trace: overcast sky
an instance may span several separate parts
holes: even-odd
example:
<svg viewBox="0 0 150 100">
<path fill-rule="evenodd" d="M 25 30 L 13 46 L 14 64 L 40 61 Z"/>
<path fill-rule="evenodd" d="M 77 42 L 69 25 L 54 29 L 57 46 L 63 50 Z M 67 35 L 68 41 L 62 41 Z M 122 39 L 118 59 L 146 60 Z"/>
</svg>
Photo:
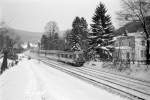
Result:
<svg viewBox="0 0 150 100">
<path fill-rule="evenodd" d="M 92 17 L 96 7 L 99 3 L 101 1 L 105 4 L 108 10 L 108 13 L 112 16 L 112 20 L 115 27 L 117 27 L 119 26 L 117 21 L 115 13 L 120 9 L 120 0 L 0 0 L 0 19 L 5 20 L 8 25 L 14 28 L 30 31 L 37 32 L 43 32 L 45 24 L 49 21 L 56 21 L 60 30 L 65 30 L 71 28 L 72 23 L 73 19 L 77 16 L 81 17 L 85 17 L 89 25 L 91 22 L 91 17 Z"/>
</svg>

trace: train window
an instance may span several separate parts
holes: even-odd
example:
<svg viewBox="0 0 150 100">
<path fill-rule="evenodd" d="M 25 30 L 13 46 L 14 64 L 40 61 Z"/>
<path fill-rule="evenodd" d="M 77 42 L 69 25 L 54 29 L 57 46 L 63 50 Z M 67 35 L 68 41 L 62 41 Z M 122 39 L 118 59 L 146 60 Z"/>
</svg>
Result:
<svg viewBox="0 0 150 100">
<path fill-rule="evenodd" d="M 65 58 L 69 58 L 67 56 L 69 55 L 65 54 Z"/>
<path fill-rule="evenodd" d="M 64 54 L 62 54 L 62 57 L 64 57 Z"/>
<path fill-rule="evenodd" d="M 66 54 L 66 58 L 69 58 L 69 56 L 70 55 Z"/>
<path fill-rule="evenodd" d="M 76 57 L 75 53 L 73 56 L 73 59 L 77 58 Z"/>
<path fill-rule="evenodd" d="M 68 58 L 68 54 L 66 54 L 66 58 Z"/>
<path fill-rule="evenodd" d="M 61 54 L 59 54 L 59 57 L 61 57 Z"/>
<path fill-rule="evenodd" d="M 65 57 L 63 53 L 62 55 L 63 59 Z"/>
<path fill-rule="evenodd" d="M 69 58 L 72 58 L 72 56 L 71 54 Z"/>
</svg>

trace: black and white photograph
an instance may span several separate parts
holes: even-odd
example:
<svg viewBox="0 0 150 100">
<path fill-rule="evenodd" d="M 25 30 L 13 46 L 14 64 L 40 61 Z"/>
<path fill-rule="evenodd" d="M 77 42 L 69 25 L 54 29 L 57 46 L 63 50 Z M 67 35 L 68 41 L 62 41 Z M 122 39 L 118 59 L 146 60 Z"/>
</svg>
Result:
<svg viewBox="0 0 150 100">
<path fill-rule="evenodd" d="M 150 0 L 0 0 L 0 100 L 150 100 Z"/>
</svg>

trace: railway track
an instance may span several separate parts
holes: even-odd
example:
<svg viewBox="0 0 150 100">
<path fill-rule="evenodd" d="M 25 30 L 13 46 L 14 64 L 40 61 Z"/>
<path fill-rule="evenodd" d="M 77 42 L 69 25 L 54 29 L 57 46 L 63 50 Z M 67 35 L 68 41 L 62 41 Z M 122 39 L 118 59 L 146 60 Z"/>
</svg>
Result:
<svg viewBox="0 0 150 100">
<path fill-rule="evenodd" d="M 141 81 L 137 79 L 132 78 L 134 79 L 127 77 L 117 75 L 119 74 L 115 74 L 107 72 L 106 72 L 91 68 L 92 67 L 85 68 L 87 67 L 83 67 L 80 69 L 85 70 L 91 72 L 92 72 L 98 75 L 99 74 L 103 75 L 104 76 L 109 76 L 113 78 L 114 79 L 119 79 L 124 81 L 125 82 L 133 83 L 134 84 L 138 84 L 140 86 L 146 86 L 144 87 L 149 88 L 149 93 L 150 91 L 150 82 L 145 81 L 147 82 L 143 81 Z M 148 92 L 148 91 L 147 90 L 147 92 Z"/>
<path fill-rule="evenodd" d="M 92 72 L 92 74 L 98 75 L 109 76 L 108 79 L 109 77 L 113 78 L 113 80 L 119 79 L 119 82 L 121 80 L 126 83 L 131 83 L 135 85 L 135 84 L 139 86 L 140 86 L 144 87 L 141 89 L 148 90 L 144 92 L 149 92 L 150 95 L 150 82 L 149 81 L 145 81 L 130 77 L 128 77 L 124 75 L 120 75 L 108 72 L 99 70 L 95 68 L 83 66 L 84 67 L 78 67 L 79 69 L 88 72 L 86 73 L 91 72 Z M 139 88 L 141 87 L 136 87 Z M 144 89 L 145 88 L 147 89 Z"/>
<path fill-rule="evenodd" d="M 140 86 L 142 86 L 146 88 L 149 88 L 149 89 L 145 89 L 149 91 L 145 91 L 150 93 L 150 83 L 149 81 L 145 81 L 130 77 L 128 77 L 124 75 L 120 75 L 108 72 L 99 70 L 97 69 L 96 68 L 83 66 L 84 67 L 77 67 L 77 69 L 80 68 L 78 69 L 88 72 L 86 73 L 91 72 L 93 73 L 91 74 L 99 75 L 100 73 L 100 75 L 112 77 L 114 80 L 117 79 L 119 79 L 125 82 L 126 84 L 126 82 L 131 83 L 135 84 L 133 85 L 138 84 Z M 52 60 L 51 58 L 50 60 Z M 143 87 L 142 89 L 144 89 Z M 66 64 L 65 65 L 66 67 Z"/>
<path fill-rule="evenodd" d="M 77 77 L 85 80 L 97 86 L 99 86 L 115 92 L 126 97 L 127 97 L 132 100 L 149 100 L 150 98 L 150 94 L 144 91 L 139 90 L 134 88 L 129 87 L 127 83 L 126 85 L 120 82 L 115 81 L 117 80 L 110 81 L 110 78 L 97 75 L 94 74 L 88 71 L 88 72 L 84 69 L 71 67 L 69 66 L 61 67 L 61 65 L 59 65 L 53 62 L 53 63 L 48 60 L 44 59 L 41 59 L 41 61 L 48 65 L 50 65 L 50 66 L 65 72 Z"/>
<path fill-rule="evenodd" d="M 130 81 L 131 80 L 138 82 L 142 84 L 150 86 L 150 81 L 148 81 L 136 78 L 132 77 L 119 74 L 117 74 L 112 72 L 104 71 L 103 69 L 103 71 L 99 69 L 92 67 L 87 67 L 90 69 L 102 72 L 107 73 L 114 76 L 114 77 L 118 77 L 119 78 L 120 77 Z M 85 65 L 84 67 L 86 67 Z"/>
</svg>

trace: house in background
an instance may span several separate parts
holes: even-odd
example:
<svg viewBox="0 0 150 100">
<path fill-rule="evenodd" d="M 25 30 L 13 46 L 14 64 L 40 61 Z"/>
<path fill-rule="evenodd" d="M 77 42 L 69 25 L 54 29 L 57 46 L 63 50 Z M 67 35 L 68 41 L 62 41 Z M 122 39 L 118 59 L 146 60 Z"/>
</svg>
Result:
<svg viewBox="0 0 150 100">
<path fill-rule="evenodd" d="M 126 33 L 126 35 L 122 36 L 115 37 L 115 41 L 114 45 L 115 49 L 113 53 L 113 60 L 116 61 L 120 61 L 124 62 L 129 61 L 134 63 L 138 62 L 143 63 L 145 63 L 146 57 L 146 40 L 143 32 L 137 32 L 135 33 Z"/>
</svg>

